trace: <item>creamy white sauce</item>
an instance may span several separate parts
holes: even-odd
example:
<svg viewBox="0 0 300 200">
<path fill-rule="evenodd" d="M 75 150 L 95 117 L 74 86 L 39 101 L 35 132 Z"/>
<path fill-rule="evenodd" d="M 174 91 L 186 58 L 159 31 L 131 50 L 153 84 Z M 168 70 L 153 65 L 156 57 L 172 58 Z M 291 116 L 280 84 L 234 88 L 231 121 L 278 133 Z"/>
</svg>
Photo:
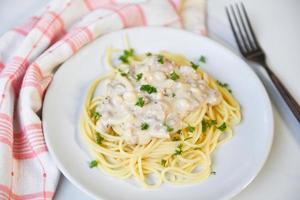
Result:
<svg viewBox="0 0 300 200">
<path fill-rule="evenodd" d="M 220 95 L 218 91 L 209 88 L 207 84 L 195 71 L 191 66 L 177 66 L 173 63 L 165 59 L 163 64 L 159 63 L 157 56 L 149 56 L 140 62 L 134 63 L 129 66 L 125 65 L 120 66 L 121 71 L 128 74 L 122 77 L 119 72 L 111 78 L 104 81 L 105 94 L 102 97 L 103 100 L 96 110 L 102 115 L 101 119 L 97 123 L 98 128 L 103 131 L 107 131 L 107 127 L 112 127 L 127 142 L 131 144 L 146 144 L 153 138 L 169 138 L 168 126 L 172 128 L 174 132 L 182 128 L 183 124 L 183 118 L 190 112 L 194 110 L 203 104 L 217 104 L 220 100 Z M 140 86 L 148 84 L 156 88 L 157 92 L 150 94 L 140 90 Z M 144 106 L 140 107 L 135 104 L 141 96 L 144 101 Z M 179 74 L 179 79 L 175 80 L 170 79 L 170 74 L 175 71 L 178 76 Z M 141 130 L 141 123 L 146 123 L 150 126 L 145 130 Z M 136 79 L 136 74 L 143 73 L 142 77 L 138 82 Z"/>
</svg>

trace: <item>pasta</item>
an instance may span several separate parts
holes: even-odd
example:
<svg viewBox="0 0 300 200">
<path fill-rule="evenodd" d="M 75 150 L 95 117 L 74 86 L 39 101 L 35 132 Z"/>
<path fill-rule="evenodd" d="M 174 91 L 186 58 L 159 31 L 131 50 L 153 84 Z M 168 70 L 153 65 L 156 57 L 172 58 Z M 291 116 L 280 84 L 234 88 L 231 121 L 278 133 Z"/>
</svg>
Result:
<svg viewBox="0 0 300 200">
<path fill-rule="evenodd" d="M 82 114 L 80 120 L 81 133 L 98 165 L 103 170 L 110 175 L 123 179 L 127 179 L 133 177 L 137 179 L 143 187 L 150 188 L 157 188 L 163 183 L 168 183 L 178 185 L 194 183 L 207 179 L 212 173 L 212 164 L 211 157 L 215 148 L 232 137 L 232 127 L 240 122 L 241 118 L 240 107 L 238 103 L 232 95 L 226 84 L 223 84 L 215 80 L 199 68 L 197 64 L 192 63 L 184 57 L 180 55 L 176 55 L 165 51 L 155 55 L 150 55 L 155 59 L 164 58 L 164 62 L 173 63 L 178 69 L 184 66 L 195 66 L 193 72 L 197 75 L 199 80 L 204 81 L 209 90 L 216 91 L 219 95 L 217 103 L 200 102 L 196 108 L 184 115 L 181 119 L 179 128 L 169 127 L 165 125 L 169 133 L 162 136 L 157 133 L 157 137 L 152 135 L 142 139 L 136 136 L 134 140 L 129 140 L 123 137 L 125 133 L 122 133 L 123 129 L 117 126 L 107 126 L 102 129 L 99 125 L 104 118 L 97 110 L 105 100 L 104 99 L 105 95 L 101 96 L 94 95 L 98 86 L 106 80 L 112 81 L 120 79 L 131 79 L 119 75 L 125 72 L 119 70 L 110 62 L 112 53 L 121 52 L 109 48 L 105 60 L 111 68 L 111 72 L 98 78 L 91 84 L 87 93 Z M 131 67 L 131 63 L 140 63 L 147 59 L 148 54 L 136 55 L 127 52 L 126 62 L 122 64 Z M 153 124 L 143 123 L 138 135 Z M 173 69 L 173 73 L 169 78 L 173 76 L 172 83 L 184 75 L 177 75 Z M 137 109 L 147 109 L 144 107 L 145 101 L 136 102 L 135 106 L 139 105 Z M 178 100 L 173 93 L 173 100 L 171 96 L 165 97 L 172 101 Z M 136 119 L 129 123 L 135 123 Z M 152 94 L 144 94 L 150 96 Z"/>
</svg>

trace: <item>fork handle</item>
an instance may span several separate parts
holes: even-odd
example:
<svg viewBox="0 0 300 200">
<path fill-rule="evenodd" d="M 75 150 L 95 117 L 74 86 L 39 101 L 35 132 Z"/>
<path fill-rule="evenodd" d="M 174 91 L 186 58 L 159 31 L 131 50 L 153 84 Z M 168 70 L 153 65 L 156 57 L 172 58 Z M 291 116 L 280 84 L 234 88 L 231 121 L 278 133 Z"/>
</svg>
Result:
<svg viewBox="0 0 300 200">
<path fill-rule="evenodd" d="M 298 121 L 299 124 L 300 122 L 300 107 L 298 103 L 297 102 L 286 88 L 279 79 L 274 73 L 268 66 L 266 63 L 263 63 L 264 66 L 273 83 L 276 87 L 283 98 L 291 110 Z"/>
</svg>

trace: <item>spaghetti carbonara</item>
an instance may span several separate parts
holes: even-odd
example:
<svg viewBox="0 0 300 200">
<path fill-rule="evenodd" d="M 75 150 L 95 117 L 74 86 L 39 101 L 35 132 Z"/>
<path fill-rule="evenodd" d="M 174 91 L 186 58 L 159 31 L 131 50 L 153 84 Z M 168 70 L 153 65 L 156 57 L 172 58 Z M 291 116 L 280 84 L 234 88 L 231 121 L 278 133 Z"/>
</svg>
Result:
<svg viewBox="0 0 300 200">
<path fill-rule="evenodd" d="M 199 65 L 205 63 L 204 56 L 197 62 L 191 62 L 181 55 L 175 55 L 168 52 L 161 52 L 157 54 L 147 53 L 136 56 L 133 49 L 125 49 L 119 57 L 121 63 L 113 67 L 110 61 L 111 52 L 117 52 L 110 49 L 107 56 L 107 60 L 112 69 L 110 73 L 100 77 L 91 84 L 87 94 L 81 119 L 81 133 L 88 144 L 95 159 L 90 163 L 90 167 L 98 166 L 111 175 L 125 179 L 134 177 L 145 187 L 159 187 L 163 182 L 174 184 L 185 184 L 198 182 L 207 178 L 212 172 L 211 154 L 218 145 L 232 137 L 232 126 L 240 122 L 241 117 L 239 105 L 232 95 L 226 84 L 216 81 L 200 69 Z M 96 92 L 100 87 L 102 92 Z"/>
</svg>

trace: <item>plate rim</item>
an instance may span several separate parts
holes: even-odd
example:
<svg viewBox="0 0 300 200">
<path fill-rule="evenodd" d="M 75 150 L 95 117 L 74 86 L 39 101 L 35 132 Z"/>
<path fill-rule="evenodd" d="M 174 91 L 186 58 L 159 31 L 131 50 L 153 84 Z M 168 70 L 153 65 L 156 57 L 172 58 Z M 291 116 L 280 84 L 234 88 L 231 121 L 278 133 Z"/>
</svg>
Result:
<svg viewBox="0 0 300 200">
<path fill-rule="evenodd" d="M 218 48 L 231 54 L 237 59 L 244 63 L 245 66 L 247 66 L 248 71 L 254 75 L 253 78 L 259 83 L 258 86 L 262 89 L 262 93 L 266 102 L 267 107 L 265 108 L 269 118 L 269 128 L 268 139 L 263 154 L 262 160 L 257 166 L 255 171 L 245 183 L 241 187 L 237 187 L 233 189 L 230 193 L 221 197 L 221 199 L 228 199 L 232 198 L 244 190 L 258 175 L 261 171 L 269 157 L 271 150 L 273 142 L 274 136 L 274 115 L 270 98 L 265 87 L 263 83 L 255 72 L 252 68 L 244 59 L 231 49 L 223 44 L 216 41 L 206 36 L 201 35 L 181 29 L 169 27 L 165 27 L 153 26 L 149 27 L 146 26 L 142 27 L 134 27 L 117 30 L 103 35 L 96 38 L 90 43 L 84 46 L 84 47 L 92 43 L 101 38 L 111 34 L 125 33 L 129 31 L 136 31 L 134 30 L 142 31 L 146 29 L 156 31 L 164 30 L 167 31 L 175 31 L 194 36 L 198 36 L 212 44 Z M 60 161 L 54 152 L 53 147 L 49 144 L 51 144 L 49 137 L 50 134 L 47 134 L 47 131 L 44 126 L 42 126 L 45 140 L 49 153 L 55 165 L 59 170 L 71 183 L 91 197 L 97 199 L 110 200 L 100 196 L 96 195 L 93 191 L 89 189 L 74 178 L 67 170 Z M 48 90 L 51 89 L 51 85 L 53 81 L 52 80 L 47 89 L 44 99 L 42 113 L 42 119 L 45 119 L 45 115 L 44 108 L 47 103 Z M 62 65 L 67 62 L 71 57 L 61 64 Z M 60 66 L 56 72 L 62 68 Z M 45 120 L 42 120 L 42 125 L 43 125 Z"/>
</svg>

